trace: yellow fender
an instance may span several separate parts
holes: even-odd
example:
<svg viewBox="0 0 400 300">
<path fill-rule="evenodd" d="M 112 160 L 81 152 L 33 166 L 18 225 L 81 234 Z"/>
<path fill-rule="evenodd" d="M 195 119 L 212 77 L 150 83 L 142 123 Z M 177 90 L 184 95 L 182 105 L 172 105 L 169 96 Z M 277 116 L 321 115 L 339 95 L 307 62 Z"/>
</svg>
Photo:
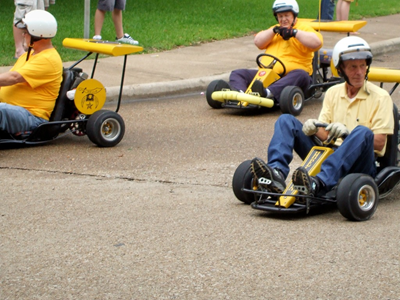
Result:
<svg viewBox="0 0 400 300">
<path fill-rule="evenodd" d="M 221 102 L 223 102 L 226 100 L 234 100 L 242 102 L 246 107 L 248 105 L 245 103 L 248 103 L 261 106 L 270 108 L 274 106 L 274 101 L 270 99 L 257 96 L 249 94 L 233 91 L 225 90 L 227 91 L 217 91 L 213 92 L 211 96 L 213 100 Z"/>
</svg>

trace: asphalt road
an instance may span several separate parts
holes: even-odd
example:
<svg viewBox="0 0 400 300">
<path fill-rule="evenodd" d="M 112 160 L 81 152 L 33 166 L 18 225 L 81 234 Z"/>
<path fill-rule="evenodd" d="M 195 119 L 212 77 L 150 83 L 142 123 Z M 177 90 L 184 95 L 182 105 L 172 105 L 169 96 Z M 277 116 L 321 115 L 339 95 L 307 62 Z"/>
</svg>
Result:
<svg viewBox="0 0 400 300">
<path fill-rule="evenodd" d="M 400 229 L 400 205 L 397 188 L 391 196 L 381 201 L 371 221 L 358 223 L 346 221 L 335 208 L 316 211 L 307 216 L 292 216 L 274 215 L 254 210 L 236 200 L 231 189 L 232 176 L 239 163 L 255 156 L 266 158 L 266 149 L 272 134 L 273 125 L 280 111 L 248 112 L 237 110 L 213 110 L 207 104 L 201 92 L 181 97 L 124 103 L 120 110 L 127 127 L 125 138 L 117 147 L 106 149 L 97 148 L 85 137 L 67 136 L 42 146 L 1 150 L 0 174 L 2 182 L 0 208 L 0 299 L 400 299 L 400 243 L 398 236 Z M 303 121 L 318 114 L 322 100 L 314 100 L 307 103 L 299 119 Z M 375 60 L 377 65 L 390 64 L 395 67 L 395 58 L 390 56 Z M 395 103 L 400 106 L 400 94 L 397 90 L 393 96 Z M 297 157 L 292 163 L 293 169 L 301 163 Z"/>
</svg>

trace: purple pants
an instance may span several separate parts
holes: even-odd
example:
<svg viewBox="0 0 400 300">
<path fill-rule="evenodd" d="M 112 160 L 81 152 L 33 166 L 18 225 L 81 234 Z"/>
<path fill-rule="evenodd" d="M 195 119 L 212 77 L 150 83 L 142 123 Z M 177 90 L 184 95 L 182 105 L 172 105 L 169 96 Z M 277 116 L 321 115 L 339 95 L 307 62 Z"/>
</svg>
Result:
<svg viewBox="0 0 400 300">
<path fill-rule="evenodd" d="M 296 86 L 302 89 L 305 94 L 312 82 L 312 79 L 306 71 L 298 69 L 299 70 L 294 70 L 286 74 L 286 75 L 270 85 L 268 88 L 274 96 L 275 100 L 279 103 L 281 91 L 287 86 Z M 253 80 L 258 71 L 259 70 L 243 69 L 238 69 L 231 72 L 229 80 L 229 84 L 232 89 L 245 92 L 250 84 Z"/>
</svg>

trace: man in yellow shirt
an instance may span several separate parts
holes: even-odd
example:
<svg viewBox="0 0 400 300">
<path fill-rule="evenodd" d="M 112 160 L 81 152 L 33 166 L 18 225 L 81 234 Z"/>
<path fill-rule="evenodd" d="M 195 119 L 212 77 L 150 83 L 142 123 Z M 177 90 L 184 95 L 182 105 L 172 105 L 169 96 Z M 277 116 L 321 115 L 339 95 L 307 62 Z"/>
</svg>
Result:
<svg viewBox="0 0 400 300">
<path fill-rule="evenodd" d="M 314 177 L 309 176 L 305 168 L 300 167 L 294 171 L 292 179 L 294 186 L 300 193 L 316 195 L 320 192 L 326 192 L 333 188 L 341 178 L 350 173 L 362 173 L 375 177 L 377 172 L 375 162 L 376 156 L 383 156 L 386 149 L 387 134 L 394 134 L 393 103 L 391 97 L 385 90 L 367 81 L 367 76 L 372 59 L 372 55 L 369 45 L 362 39 L 358 37 L 345 37 L 336 44 L 333 50 L 332 58 L 339 75 L 345 79 L 344 83 L 331 87 L 326 93 L 321 111 L 318 119 L 309 119 L 303 124 L 293 116 L 288 114 L 281 115 L 275 124 L 275 131 L 268 149 L 268 164 L 258 158 L 253 159 L 251 167 L 254 178 L 260 183 L 261 187 L 269 191 L 280 193 L 285 189 L 285 179 L 289 172 L 289 165 L 293 157 L 293 149 L 303 160 L 315 143 L 312 135 L 316 136 L 322 141 L 343 138 L 342 143 L 338 143 L 333 152 L 323 163 L 319 174 Z M 317 128 L 316 123 L 327 123 L 327 128 Z"/>
<path fill-rule="evenodd" d="M 22 21 L 25 28 L 24 33 L 25 41 L 28 46 L 28 51 L 21 56 L 11 70 L 0 75 L 0 131 L 5 131 L 11 134 L 15 134 L 21 132 L 31 131 L 44 122 L 48 121 L 55 104 L 59 91 L 62 79 L 62 72 L 63 68 L 62 61 L 58 53 L 53 46 L 51 40 L 55 36 L 57 29 L 57 23 L 53 15 L 46 11 L 42 10 L 34 10 L 26 14 Z"/>
<path fill-rule="evenodd" d="M 312 82 L 311 76 L 313 71 L 312 63 L 314 52 L 318 50 L 322 47 L 323 40 L 322 35 L 306 24 L 296 22 L 299 11 L 299 7 L 296 0 L 276 0 L 273 4 L 272 10 L 275 17 L 279 24 L 273 26 L 266 30 L 260 32 L 255 36 L 254 43 L 259 49 L 280 59 L 286 67 L 286 75 L 269 86 L 266 90 L 260 81 L 256 81 L 253 85 L 252 90 L 258 92 L 261 96 L 273 99 L 279 104 L 281 91 L 287 86 L 299 86 L 305 93 Z M 245 92 L 255 76 L 258 70 L 239 69 L 233 71 L 230 76 L 229 83 L 232 89 Z M 278 74 L 283 71 L 282 66 L 276 64 L 274 69 Z"/>
</svg>

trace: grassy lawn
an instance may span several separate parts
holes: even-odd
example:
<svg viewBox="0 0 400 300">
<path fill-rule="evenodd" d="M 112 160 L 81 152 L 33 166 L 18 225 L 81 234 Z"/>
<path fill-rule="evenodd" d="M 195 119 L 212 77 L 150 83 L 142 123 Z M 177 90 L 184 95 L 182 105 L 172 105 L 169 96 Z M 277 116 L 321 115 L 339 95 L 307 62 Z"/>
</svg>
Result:
<svg viewBox="0 0 400 300">
<path fill-rule="evenodd" d="M 272 1 L 240 0 L 222 0 L 218 1 L 206 0 L 155 0 L 151 1 L 128 1 L 124 15 L 124 30 L 138 40 L 144 48 L 146 53 L 160 51 L 212 41 L 248 35 L 266 28 L 277 22 L 272 15 Z M 56 18 L 58 22 L 58 32 L 53 41 L 61 56 L 64 61 L 72 61 L 81 57 L 83 53 L 76 50 L 62 48 L 62 40 L 66 37 L 82 38 L 84 33 L 84 0 L 58 0 L 49 10 Z M 0 66 L 13 65 L 14 43 L 12 31 L 12 21 L 15 7 L 13 1 L 6 1 L 2 6 L 0 13 Z M 400 13 L 400 0 L 387 0 L 378 2 L 374 0 L 360 0 L 358 4 L 352 3 L 350 13 L 350 19 L 356 19 Z M 318 1 L 298 0 L 300 8 L 300 17 L 307 18 L 315 18 L 319 7 Z M 115 34 L 111 17 L 108 13 L 104 24 L 102 33 L 103 39 L 114 40 Z M 93 34 L 93 21 L 97 0 L 91 0 L 91 21 L 90 38 Z"/>
</svg>

